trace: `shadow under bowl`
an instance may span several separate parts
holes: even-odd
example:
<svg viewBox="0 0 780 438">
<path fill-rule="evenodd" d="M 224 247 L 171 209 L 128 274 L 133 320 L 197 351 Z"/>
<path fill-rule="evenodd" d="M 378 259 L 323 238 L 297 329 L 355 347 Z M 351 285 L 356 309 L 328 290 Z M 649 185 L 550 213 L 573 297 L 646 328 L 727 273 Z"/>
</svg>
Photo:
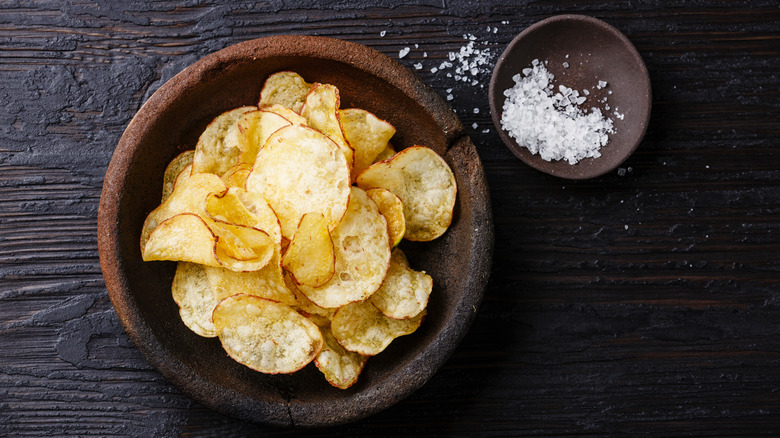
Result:
<svg viewBox="0 0 780 438">
<path fill-rule="evenodd" d="M 205 406 L 240 419 L 281 426 L 326 426 L 357 420 L 393 405 L 424 384 L 445 362 L 465 334 L 482 299 L 490 271 L 493 242 L 493 228 L 488 189 L 479 157 L 455 114 L 438 95 L 404 67 L 373 49 L 344 41 L 322 37 L 280 36 L 258 39 L 231 46 L 199 60 L 159 88 L 140 109 L 120 139 L 106 174 L 98 214 L 98 243 L 101 266 L 109 295 L 122 324 L 141 353 L 175 386 Z M 427 318 L 416 333 L 397 339 L 381 354 L 370 359 L 357 384 L 344 391 L 330 386 L 313 364 L 291 375 L 264 375 L 230 360 L 217 339 L 200 338 L 182 323 L 170 290 L 176 264 L 172 262 L 142 262 L 138 240 L 144 219 L 160 202 L 163 172 L 169 161 L 183 150 L 193 148 L 201 132 L 212 119 L 224 111 L 243 105 L 256 105 L 263 82 L 272 73 L 284 70 L 297 71 L 308 81 L 335 84 L 341 92 L 342 107 L 361 107 L 392 123 L 399 130 L 392 141 L 398 150 L 422 142 L 444 157 L 456 176 L 458 191 L 453 223 L 443 237 L 424 244 L 405 242 L 401 245 L 415 269 L 427 271 L 435 280 Z"/>
<path fill-rule="evenodd" d="M 652 95 L 648 71 L 640 55 L 625 35 L 605 22 L 584 15 L 557 15 L 534 24 L 516 36 L 498 59 L 491 78 L 489 93 L 489 100 L 493 122 L 505 145 L 521 160 L 537 170 L 565 179 L 586 179 L 600 176 L 616 168 L 634 152 L 644 137 L 650 118 Z M 546 63 L 546 68 L 554 77 L 555 91 L 560 84 L 579 91 L 587 90 L 591 93 L 581 107 L 589 109 L 594 107 L 613 120 L 615 133 L 609 135 L 609 142 L 600 149 L 601 156 L 597 158 L 586 158 L 572 165 L 565 160 L 547 161 L 518 144 L 502 127 L 501 120 L 506 97 L 503 92 L 515 85 L 513 77 L 532 65 L 534 58 Z M 596 86 L 601 80 L 608 85 L 600 89 Z M 623 119 L 616 117 L 615 111 L 622 115 Z"/>
</svg>

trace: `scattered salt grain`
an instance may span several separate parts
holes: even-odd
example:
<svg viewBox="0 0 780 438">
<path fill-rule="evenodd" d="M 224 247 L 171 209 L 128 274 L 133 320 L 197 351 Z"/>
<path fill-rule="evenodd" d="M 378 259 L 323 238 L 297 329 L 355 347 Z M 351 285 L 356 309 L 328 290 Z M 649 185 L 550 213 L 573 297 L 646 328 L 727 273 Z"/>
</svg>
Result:
<svg viewBox="0 0 780 438">
<path fill-rule="evenodd" d="M 479 108 L 474 108 L 473 111 L 474 114 L 479 114 L 480 111 Z"/>
<path fill-rule="evenodd" d="M 399 58 L 404 58 L 410 52 L 410 48 L 409 47 L 405 47 L 399 51 Z"/>
<path fill-rule="evenodd" d="M 385 32 L 384 30 L 380 32 L 380 37 L 384 37 L 386 34 L 386 30 Z"/>
<path fill-rule="evenodd" d="M 601 156 L 600 149 L 608 143 L 608 133 L 614 133 L 612 120 L 605 117 L 598 108 L 592 108 L 591 112 L 585 114 L 579 105 L 585 101 L 580 99 L 579 92 L 562 85 L 558 87 L 559 92 L 553 94 L 553 76 L 538 59 L 534 59 L 529 73 L 512 77 L 515 83 L 512 88 L 505 90 L 504 94 L 507 98 L 504 104 L 501 122 L 502 128 L 522 146 L 527 148 L 531 153 L 540 155 L 542 159 L 548 161 L 564 159 L 573 165 L 584 158 Z"/>
<path fill-rule="evenodd" d="M 474 129 L 477 129 L 478 127 L 478 123 L 474 122 L 472 125 L 473 130 Z"/>
<path fill-rule="evenodd" d="M 423 67 L 422 63 L 416 63 L 415 62 L 414 67 L 416 70 L 421 70 Z"/>
<path fill-rule="evenodd" d="M 451 94 L 448 94 L 446 97 L 447 101 L 452 101 L 454 98 L 455 97 Z"/>
<path fill-rule="evenodd" d="M 484 134 L 486 134 L 490 132 L 490 130 L 488 127 L 487 129 L 483 129 L 482 132 Z"/>
<path fill-rule="evenodd" d="M 564 68 L 569 68 L 569 63 L 567 62 L 563 62 L 563 64 L 562 64 Z"/>
</svg>

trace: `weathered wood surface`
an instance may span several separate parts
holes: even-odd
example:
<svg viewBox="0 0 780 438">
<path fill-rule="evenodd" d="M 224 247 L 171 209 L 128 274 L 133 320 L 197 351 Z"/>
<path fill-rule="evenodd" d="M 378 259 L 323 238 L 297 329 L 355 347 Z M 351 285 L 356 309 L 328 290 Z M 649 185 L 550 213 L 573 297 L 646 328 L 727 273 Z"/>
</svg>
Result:
<svg viewBox="0 0 780 438">
<path fill-rule="evenodd" d="M 257 37 L 290 33 L 333 36 L 368 45 L 396 59 L 403 46 L 412 48 L 403 65 L 424 64 L 418 75 L 451 101 L 479 149 L 491 188 L 496 230 L 495 265 L 484 302 L 468 335 L 444 368 L 411 397 L 382 413 L 344 427 L 315 431 L 318 436 L 472 436 L 610 434 L 749 436 L 780 434 L 780 67 L 780 14 L 776 2 L 483 2 L 428 1 L 406 6 L 394 1 L 292 2 L 35 2 L 6 0 L 0 3 L 0 435 L 7 436 L 296 436 L 301 433 L 240 422 L 201 407 L 166 382 L 144 359 L 125 335 L 108 300 L 99 267 L 95 233 L 97 208 L 104 173 L 118 138 L 136 110 L 161 84 L 200 57 L 231 44 Z M 483 89 L 429 71 L 464 44 L 463 34 L 475 34 L 477 47 L 497 54 L 522 28 L 556 13 L 585 13 L 605 20 L 627 34 L 648 64 L 654 91 L 652 120 L 646 139 L 621 170 L 591 181 L 569 182 L 540 174 L 521 163 L 503 147 L 490 121 L 486 90 L 489 74 L 479 75 Z"/>
</svg>

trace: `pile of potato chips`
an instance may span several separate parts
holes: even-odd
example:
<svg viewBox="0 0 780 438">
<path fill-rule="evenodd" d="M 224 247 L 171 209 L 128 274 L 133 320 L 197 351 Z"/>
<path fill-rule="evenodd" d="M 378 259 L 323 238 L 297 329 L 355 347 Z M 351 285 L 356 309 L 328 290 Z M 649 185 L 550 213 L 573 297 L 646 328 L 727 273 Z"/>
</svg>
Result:
<svg viewBox="0 0 780 438">
<path fill-rule="evenodd" d="M 442 235 L 451 223 L 456 194 L 456 181 L 447 163 L 428 147 L 414 146 L 396 153 L 389 142 L 396 128 L 367 111 L 358 108 L 340 109 L 339 90 L 331 84 L 308 83 L 295 72 L 280 72 L 270 76 L 263 86 L 258 106 L 238 107 L 215 118 L 201 135 L 194 151 L 186 151 L 174 159 L 165 171 L 162 204 L 147 216 L 140 239 L 143 260 L 176 260 L 178 264 L 171 290 L 185 325 L 203 337 L 218 337 L 227 353 L 238 362 L 263 373 L 293 373 L 313 361 L 332 386 L 345 389 L 355 383 L 369 356 L 380 353 L 397 337 L 414 332 L 422 323 L 433 284 L 430 275 L 412 269 L 398 245 L 401 240 L 430 241 Z"/>
</svg>

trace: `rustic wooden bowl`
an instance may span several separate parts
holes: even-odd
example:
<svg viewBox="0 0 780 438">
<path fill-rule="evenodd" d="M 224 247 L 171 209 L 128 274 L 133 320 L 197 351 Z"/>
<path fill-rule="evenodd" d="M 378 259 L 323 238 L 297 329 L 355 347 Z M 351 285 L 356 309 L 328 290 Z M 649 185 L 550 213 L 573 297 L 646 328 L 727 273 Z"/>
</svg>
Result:
<svg viewBox="0 0 780 438">
<path fill-rule="evenodd" d="M 537 170 L 566 179 L 586 179 L 600 176 L 618 167 L 636 150 L 644 136 L 649 122 L 652 98 L 651 87 L 648 71 L 639 53 L 625 35 L 605 22 L 592 17 L 580 15 L 557 15 L 533 24 L 515 37 L 498 59 L 492 75 L 489 90 L 489 101 L 494 124 L 505 145 L 521 160 Z M 616 132 L 610 135 L 609 143 L 600 149 L 601 157 L 584 159 L 573 165 L 564 160 L 556 161 L 545 161 L 537 154 L 531 154 L 528 149 L 519 145 L 502 127 L 500 122 L 505 101 L 504 90 L 514 86 L 513 76 L 530 66 L 534 59 L 548 61 L 547 70 L 555 76 L 554 85 L 562 84 L 578 90 L 588 89 L 591 93 L 582 108 L 598 107 L 604 115 L 612 118 Z M 592 88 L 601 79 L 609 84 L 603 89 Z M 615 108 L 625 117 L 621 120 L 613 115 Z M 601 101 L 605 96 L 608 100 L 609 111 Z"/>
<path fill-rule="evenodd" d="M 237 44 L 203 58 L 167 82 L 142 106 L 121 137 L 106 174 L 99 208 L 98 242 L 101 265 L 109 295 L 122 324 L 140 351 L 172 383 L 201 404 L 225 414 L 250 421 L 287 426 L 323 426 L 348 422 L 373 414 L 396 403 L 424 384 L 449 357 L 473 320 L 489 276 L 493 243 L 493 228 L 488 189 L 479 156 L 455 114 L 440 97 L 403 66 L 365 46 L 329 38 L 280 35 Z M 263 375 L 229 359 L 217 339 L 200 338 L 182 323 L 170 292 L 175 262 L 142 262 L 138 243 L 144 217 L 160 202 L 162 176 L 167 163 L 182 150 L 193 148 L 200 133 L 211 119 L 222 112 L 238 106 L 256 104 L 262 83 L 269 74 L 283 70 L 297 71 L 309 81 L 332 83 L 341 90 L 342 107 L 362 107 L 393 123 L 398 131 L 393 141 L 397 149 L 423 143 L 441 154 L 453 169 L 459 188 L 453 224 L 444 236 L 430 243 L 403 242 L 402 247 L 415 268 L 427 271 L 435 279 L 427 318 L 417 333 L 397 339 L 386 351 L 369 361 L 357 384 L 346 391 L 332 388 L 313 364 L 292 375 Z"/>
</svg>

